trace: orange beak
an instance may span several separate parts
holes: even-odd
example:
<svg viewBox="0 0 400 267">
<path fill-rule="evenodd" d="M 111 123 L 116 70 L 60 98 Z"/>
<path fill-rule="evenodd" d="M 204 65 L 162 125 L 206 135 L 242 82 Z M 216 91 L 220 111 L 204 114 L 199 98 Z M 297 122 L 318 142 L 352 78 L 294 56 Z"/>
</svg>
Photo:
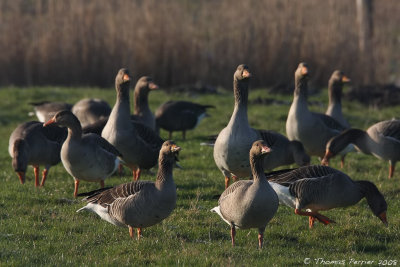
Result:
<svg viewBox="0 0 400 267">
<path fill-rule="evenodd" d="M 129 81 L 130 81 L 130 76 L 128 74 L 124 74 L 123 79 L 124 82 Z"/>
<path fill-rule="evenodd" d="M 25 183 L 25 172 L 17 172 L 19 179 L 22 185 L 23 184 Z"/>
<path fill-rule="evenodd" d="M 386 211 L 385 211 L 380 214 L 378 216 L 382 222 L 383 222 L 386 227 L 388 227 L 388 224 L 386 216 Z"/>
<path fill-rule="evenodd" d="M 174 145 L 171 146 L 171 151 L 174 152 L 182 150 L 180 149 L 182 148 L 178 146 L 174 144 Z"/>
<path fill-rule="evenodd" d="M 303 75 L 307 75 L 308 73 L 308 68 L 304 66 L 302 66 L 301 73 Z"/>
<path fill-rule="evenodd" d="M 45 127 L 53 123 L 55 123 L 55 118 L 54 117 L 48 121 L 42 125 L 44 126 L 42 127 Z"/>
<path fill-rule="evenodd" d="M 350 82 L 351 81 L 347 76 L 343 75 L 342 80 L 343 83 Z"/>
<path fill-rule="evenodd" d="M 242 75 L 244 78 L 248 78 L 251 77 L 251 73 L 247 70 L 244 70 L 242 74 Z"/>
<path fill-rule="evenodd" d="M 151 90 L 155 90 L 159 88 L 158 85 L 153 82 L 150 82 L 149 85 L 149 89 Z"/>
<path fill-rule="evenodd" d="M 261 151 L 262 153 L 263 154 L 268 153 L 272 151 L 268 146 L 263 146 Z"/>
</svg>

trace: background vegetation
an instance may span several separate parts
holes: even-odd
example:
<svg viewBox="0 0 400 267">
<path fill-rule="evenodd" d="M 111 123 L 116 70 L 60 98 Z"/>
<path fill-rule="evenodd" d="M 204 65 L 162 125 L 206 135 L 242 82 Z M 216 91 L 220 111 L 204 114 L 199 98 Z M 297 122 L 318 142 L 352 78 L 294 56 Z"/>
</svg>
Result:
<svg viewBox="0 0 400 267">
<path fill-rule="evenodd" d="M 212 154 L 212 148 L 199 145 L 207 135 L 219 132 L 227 123 L 232 112 L 233 100 L 232 93 L 225 92 L 217 95 L 199 95 L 195 98 L 182 94 L 168 94 L 162 90 L 150 93 L 150 105 L 152 110 L 168 99 L 183 99 L 215 105 L 216 109 L 210 111 L 211 117 L 204 120 L 195 131 L 188 132 L 186 141 L 182 140 L 180 133 L 174 133 L 174 140 L 183 148 L 180 154 L 180 162 L 184 169 L 174 171 L 174 178 L 177 186 L 178 202 L 171 216 L 158 225 L 145 229 L 141 241 L 130 239 L 127 229 L 117 227 L 101 220 L 97 215 L 86 212 L 78 213 L 74 212 L 85 204 L 73 198 L 73 180 L 60 164 L 51 168 L 45 188 L 35 188 L 33 184 L 33 169 L 28 167 L 26 184 L 21 185 L 11 166 L 11 159 L 8 154 L 8 137 L 18 124 L 32 119 L 26 114 L 33 110 L 28 102 L 43 100 L 75 102 L 84 97 L 100 97 L 113 104 L 115 100 L 114 89 L 45 87 L 19 88 L 8 87 L 0 90 L 0 255 L 0 266 L 27 266 L 38 265 L 61 266 L 92 266 L 96 265 L 135 266 L 153 265 L 196 266 L 300 266 L 307 257 L 313 264 L 319 258 L 329 261 L 338 260 L 349 263 L 351 259 L 375 261 L 375 267 L 379 260 L 396 260 L 399 265 L 400 237 L 400 182 L 400 172 L 396 171 L 393 179 L 388 180 L 388 164 L 373 157 L 354 153 L 347 156 L 344 171 L 356 180 L 366 179 L 374 182 L 384 195 L 388 203 L 388 215 L 389 227 L 387 228 L 371 213 L 365 200 L 350 208 L 333 210 L 322 213 L 338 222 L 327 226 L 317 223 L 314 229 L 308 229 L 308 218 L 295 215 L 292 209 L 280 206 L 277 213 L 267 227 L 265 234 L 265 248 L 257 250 L 257 230 L 242 230 L 237 233 L 237 247 L 231 248 L 229 226 L 216 215 L 208 211 L 218 203 L 215 197 L 224 190 L 224 178 L 215 165 Z M 274 130 L 285 134 L 285 123 L 291 100 L 290 96 L 269 93 L 266 89 L 250 90 L 249 121 L 253 127 Z M 343 101 L 344 112 L 352 125 L 364 129 L 378 121 L 388 119 L 400 112 L 399 107 L 386 107 L 380 110 L 372 107 L 365 107 L 356 102 Z M 326 108 L 327 96 L 325 89 L 321 94 L 313 95 L 310 100 L 312 110 L 323 112 Z M 127 171 L 122 177 L 114 176 L 106 180 L 107 186 L 129 182 L 132 176 Z M 98 188 L 97 183 L 81 182 L 80 193 Z M 154 175 L 144 172 L 142 180 L 154 180 Z M 261 100 L 269 99 L 269 105 L 254 104 Z M 340 161 L 336 159 L 332 161 L 332 167 L 339 167 Z M 224 73 L 224 77 L 232 78 L 232 73 Z M 162 130 L 161 135 L 165 138 L 169 135 Z M 319 162 L 313 157 L 313 163 Z"/>
<path fill-rule="evenodd" d="M 164 87 L 197 82 L 230 88 L 232 78 L 223 74 L 232 72 L 239 63 L 248 63 L 257 73 L 252 84 L 256 86 L 268 86 L 287 85 L 292 79 L 292 72 L 300 61 L 308 61 L 313 72 L 313 82 L 319 86 L 325 85 L 333 70 L 340 67 L 357 83 L 362 81 L 364 70 L 358 51 L 358 38 L 356 18 L 355 1 L 343 0 L 328 0 L 324 1 L 308 0 L 297 1 L 287 0 L 243 0 L 239 1 L 219 0 L 194 1 L 188 0 L 162 1 L 151 0 L 143 1 L 120 0 L 116 1 L 102 0 L 91 1 L 69 0 L 1 0 L 0 8 L 0 85 L 73 85 L 108 86 L 113 83 L 113 77 L 109 75 L 123 66 L 129 67 L 135 76 L 151 75 Z M 399 77 L 400 7 L 397 0 L 374 1 L 373 18 L 374 25 L 373 42 L 373 56 L 374 76 L 372 80 L 377 83 L 388 83 Z"/>
</svg>

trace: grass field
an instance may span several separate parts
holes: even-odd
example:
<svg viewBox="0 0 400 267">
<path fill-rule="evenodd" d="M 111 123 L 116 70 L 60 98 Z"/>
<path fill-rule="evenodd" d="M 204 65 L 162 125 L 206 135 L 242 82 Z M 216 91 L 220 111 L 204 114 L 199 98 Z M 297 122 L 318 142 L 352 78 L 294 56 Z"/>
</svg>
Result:
<svg viewBox="0 0 400 267">
<path fill-rule="evenodd" d="M 199 146 L 206 135 L 218 133 L 227 123 L 233 108 L 233 94 L 225 91 L 218 95 L 200 95 L 194 98 L 186 95 L 168 95 L 161 90 L 150 94 L 149 101 L 153 110 L 163 102 L 172 99 L 183 99 L 215 105 L 216 109 L 210 110 L 211 117 L 203 121 L 196 130 L 188 133 L 186 142 L 182 140 L 180 133 L 175 133 L 174 139 L 182 148 L 180 163 L 185 169 L 173 171 L 178 197 L 177 206 L 171 216 L 158 225 L 143 230 L 143 238 L 139 241 L 130 239 L 127 229 L 117 227 L 102 220 L 94 214 L 86 212 L 78 213 L 74 212 L 85 204 L 73 197 L 73 180 L 64 169 L 61 163 L 51 169 L 44 188 L 35 188 L 33 182 L 33 169 L 28 168 L 26 184 L 21 185 L 11 166 L 11 159 L 8 153 L 8 139 L 13 129 L 20 123 L 36 119 L 27 116 L 32 107 L 27 103 L 40 100 L 61 101 L 73 103 L 84 97 L 98 97 L 106 100 L 113 106 L 115 99 L 115 89 L 42 87 L 38 88 L 0 88 L 0 266 L 29 266 L 33 265 L 72 266 L 92 265 L 141 266 L 146 265 L 204 266 L 237 265 L 241 266 L 300 265 L 307 263 L 322 265 L 336 261 L 353 265 L 355 261 L 374 261 L 372 265 L 400 265 L 400 197 L 400 169 L 395 174 L 393 179 L 388 180 L 388 163 L 369 156 L 353 153 L 347 156 L 344 171 L 356 180 L 366 179 L 374 182 L 384 195 L 388 203 L 388 229 L 370 211 L 365 200 L 350 208 L 333 210 L 323 213 L 338 223 L 326 226 L 317 223 L 313 230 L 308 229 L 308 218 L 295 215 L 293 210 L 281 205 L 275 216 L 268 225 L 265 232 L 265 244 L 262 250 L 257 249 L 257 229 L 243 230 L 237 232 L 236 247 L 231 247 L 229 226 L 209 210 L 218 203 L 214 196 L 221 193 L 224 188 L 224 179 L 214 163 L 211 147 Z M 258 97 L 282 100 L 283 104 L 249 105 L 249 122 L 254 127 L 274 130 L 285 134 L 285 123 L 291 96 L 271 94 L 265 89 L 251 89 L 249 98 L 251 102 Z M 364 129 L 378 121 L 392 118 L 399 114 L 400 107 L 388 107 L 380 110 L 363 106 L 356 102 L 351 103 L 344 101 L 344 112 L 352 126 Z M 312 110 L 324 112 L 327 104 L 327 94 L 325 90 L 319 94 L 310 97 Z M 107 187 L 131 181 L 131 177 L 126 168 L 124 177 L 114 176 L 106 180 Z M 80 192 L 95 190 L 99 184 L 82 182 L 80 186 Z M 144 172 L 141 179 L 154 180 L 155 176 Z M 339 167 L 339 160 L 335 158 L 332 162 L 332 167 Z M 163 139 L 168 136 L 166 132 L 161 131 Z M 312 158 L 313 163 L 318 164 L 317 158 Z"/>
</svg>

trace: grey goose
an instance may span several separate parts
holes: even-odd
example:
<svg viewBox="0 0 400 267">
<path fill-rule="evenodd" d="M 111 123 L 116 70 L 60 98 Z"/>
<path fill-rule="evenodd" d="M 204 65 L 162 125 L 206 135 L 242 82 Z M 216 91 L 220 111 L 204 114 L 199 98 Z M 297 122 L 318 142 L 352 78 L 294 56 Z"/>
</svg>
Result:
<svg viewBox="0 0 400 267">
<path fill-rule="evenodd" d="M 133 229 L 137 227 L 137 238 L 140 238 L 142 228 L 148 227 L 156 224 L 168 217 L 176 206 L 176 187 L 173 178 L 173 168 L 179 152 L 182 149 L 172 141 L 165 141 L 162 146 L 159 153 L 159 168 L 155 182 L 147 181 L 135 181 L 110 188 L 106 188 L 79 195 L 88 196 L 84 199 L 88 204 L 76 212 L 87 210 L 96 213 L 104 220 L 115 225 L 129 228 L 129 234 L 133 239 L 134 233 Z"/>
<path fill-rule="evenodd" d="M 86 98 L 77 102 L 72 108 L 72 113 L 77 117 L 81 124 L 82 128 L 89 127 L 94 124 L 95 124 L 100 120 L 107 118 L 111 112 L 111 108 L 109 104 L 104 100 L 96 98 Z"/>
<path fill-rule="evenodd" d="M 218 206 L 210 210 L 217 213 L 224 221 L 230 225 L 231 229 L 231 234 L 232 246 L 235 246 L 235 240 L 236 228 L 244 229 L 253 228 L 258 228 L 258 244 L 261 249 L 263 245 L 263 234 L 267 224 L 274 216 L 278 208 L 279 201 L 277 195 L 267 181 L 263 169 L 263 157 L 270 153 L 270 149 L 263 140 L 254 141 L 249 153 L 250 163 L 253 180 L 240 180 L 230 185 L 221 195 L 218 202 Z"/>
<path fill-rule="evenodd" d="M 29 103 L 34 107 L 34 113 L 40 122 L 45 122 L 52 118 L 57 112 L 64 110 L 71 110 L 72 106 L 71 104 L 63 102 L 59 102 L 55 101 L 56 102 L 46 101 L 43 101 L 39 102 L 33 102 Z"/>
<path fill-rule="evenodd" d="M 158 85 L 154 83 L 153 78 L 146 76 L 142 76 L 137 82 L 134 91 L 134 112 L 132 118 L 134 120 L 142 123 L 154 131 L 156 130 L 156 125 L 155 118 L 149 107 L 148 100 L 148 96 L 150 91 L 158 89 Z"/>
</svg>

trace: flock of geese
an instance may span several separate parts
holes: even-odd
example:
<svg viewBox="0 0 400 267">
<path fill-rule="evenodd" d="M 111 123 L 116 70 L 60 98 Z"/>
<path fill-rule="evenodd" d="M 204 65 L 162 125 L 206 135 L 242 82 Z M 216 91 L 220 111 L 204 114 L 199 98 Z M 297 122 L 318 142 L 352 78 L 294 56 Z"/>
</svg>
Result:
<svg viewBox="0 0 400 267">
<path fill-rule="evenodd" d="M 97 214 L 104 220 L 118 226 L 128 227 L 130 236 L 134 238 L 134 227 L 139 240 L 143 228 L 159 223 L 170 215 L 176 204 L 176 188 L 173 178 L 173 168 L 178 166 L 178 156 L 181 149 L 174 141 L 160 139 L 159 127 L 168 131 L 170 140 L 174 131 L 181 131 L 184 140 L 186 131 L 195 128 L 211 106 L 184 101 L 170 101 L 162 104 L 153 116 L 148 104 L 149 92 L 158 88 L 151 78 L 146 76 L 139 79 L 134 90 L 134 114 L 130 110 L 130 89 L 131 77 L 128 69 L 120 69 L 115 78 L 116 102 L 112 108 L 105 101 L 98 99 L 83 99 L 74 105 L 58 102 L 34 103 L 36 114 L 40 121 L 30 121 L 19 125 L 12 133 L 9 140 L 9 153 L 12 158 L 12 166 L 23 184 L 28 164 L 34 166 L 35 186 L 44 186 L 49 168 L 61 161 L 65 169 L 75 180 L 74 197 L 84 196 L 88 204 L 77 211 L 87 210 Z M 334 71 L 329 82 L 329 105 L 326 114 L 312 112 L 308 109 L 307 98 L 309 71 L 306 63 L 300 63 L 295 73 L 295 84 L 294 97 L 286 122 L 286 136 L 274 131 L 255 129 L 249 125 L 247 110 L 249 85 L 251 74 L 247 65 L 238 65 L 233 77 L 233 85 L 235 102 L 233 113 L 227 126 L 216 136 L 213 155 L 216 165 L 225 177 L 225 189 L 219 198 L 218 205 L 210 211 L 217 213 L 230 226 L 232 245 L 235 245 L 236 229 L 258 228 L 258 245 L 262 249 L 264 228 L 277 212 L 279 203 L 294 208 L 295 214 L 309 217 L 309 227 L 312 228 L 316 220 L 324 224 L 335 222 L 318 211 L 353 205 L 365 197 L 372 212 L 386 225 L 387 204 L 382 194 L 371 181 L 354 181 L 343 172 L 329 167 L 329 159 L 339 154 L 343 162 L 345 154 L 354 150 L 373 155 L 390 163 L 389 178 L 393 176 L 395 163 L 400 158 L 400 120 L 383 121 L 371 126 L 367 131 L 351 128 L 343 116 L 341 108 L 342 85 L 350 80 L 340 71 Z M 116 171 L 123 164 L 132 170 L 133 182 L 105 188 L 104 180 Z M 100 189 L 91 192 L 78 194 L 79 181 L 100 182 Z M 140 180 L 141 172 L 158 165 L 158 170 L 155 182 Z M 287 169 L 266 173 L 277 167 L 292 164 L 300 165 L 295 169 Z M 310 155 L 322 158 L 321 165 L 310 165 Z M 41 183 L 39 183 L 39 165 L 44 165 Z M 231 178 L 235 181 L 230 185 Z"/>
</svg>

